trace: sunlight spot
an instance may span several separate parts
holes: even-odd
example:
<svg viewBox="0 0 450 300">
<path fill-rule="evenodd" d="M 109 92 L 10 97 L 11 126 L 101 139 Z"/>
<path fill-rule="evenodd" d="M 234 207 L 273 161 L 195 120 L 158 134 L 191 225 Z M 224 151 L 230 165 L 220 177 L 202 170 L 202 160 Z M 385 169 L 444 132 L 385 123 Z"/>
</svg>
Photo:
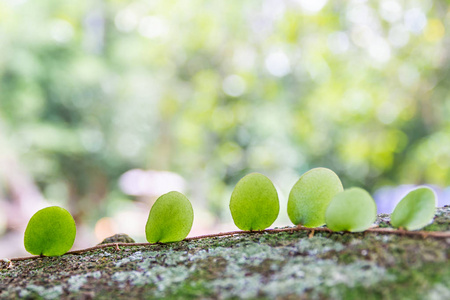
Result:
<svg viewBox="0 0 450 300">
<path fill-rule="evenodd" d="M 138 23 L 138 16 L 136 12 L 132 9 L 124 9 L 117 14 L 115 18 L 115 23 L 116 27 L 119 31 L 126 32 L 130 32 L 135 29 Z"/>
<path fill-rule="evenodd" d="M 402 17 L 402 8 L 400 4 L 396 1 L 391 0 L 381 1 L 380 12 L 380 14 L 383 19 L 390 23 L 393 23 L 399 21 Z"/>
<path fill-rule="evenodd" d="M 284 52 L 278 51 L 280 52 L 276 52 L 269 54 L 265 60 L 265 65 L 267 70 L 273 75 L 278 77 L 282 77 L 290 73 L 291 69 L 289 60 L 287 56 Z"/>
<path fill-rule="evenodd" d="M 224 79 L 222 86 L 224 92 L 228 95 L 233 97 L 237 97 L 242 95 L 245 91 L 246 87 L 245 81 L 240 76 L 236 75 L 230 75 Z"/>
<path fill-rule="evenodd" d="M 304 12 L 307 14 L 314 14 L 318 12 L 327 4 L 327 0 L 297 0 L 297 2 L 300 6 L 303 12 Z"/>
<path fill-rule="evenodd" d="M 401 65 L 398 71 L 398 76 L 400 81 L 403 86 L 408 87 L 412 86 L 413 85 L 418 82 L 420 78 L 420 74 L 416 67 L 410 64 L 404 63 L 406 64 Z"/>
<path fill-rule="evenodd" d="M 435 42 L 440 40 L 444 37 L 445 33 L 445 28 L 441 21 L 438 19 L 434 19 L 430 20 L 426 28 L 425 33 L 425 37 L 428 41 L 432 42 Z"/>
<path fill-rule="evenodd" d="M 332 53 L 337 54 L 345 53 L 349 48 L 349 44 L 350 46 L 348 35 L 344 32 L 337 32 L 330 34 L 328 37 L 328 44 L 329 48 Z"/>
<path fill-rule="evenodd" d="M 233 63 L 236 68 L 239 69 L 249 70 L 250 69 L 254 66 L 256 57 L 256 53 L 255 52 L 252 48 L 248 47 L 241 47 L 243 48 L 239 48 L 234 52 L 233 59 Z"/>
<path fill-rule="evenodd" d="M 139 33 L 143 36 L 149 38 L 155 38 L 167 35 L 168 31 L 169 31 L 167 22 L 163 18 L 154 16 L 147 16 L 142 19 L 139 24 Z"/>
<path fill-rule="evenodd" d="M 388 39 L 391 45 L 397 48 L 399 48 L 405 46 L 409 41 L 409 36 L 410 36 L 409 32 L 405 26 L 401 24 L 394 26 L 389 30 L 388 37 Z"/>
<path fill-rule="evenodd" d="M 370 110 L 372 106 L 372 98 L 365 90 L 357 89 L 353 88 L 346 91 L 343 97 L 343 105 L 344 109 L 350 112 L 354 113 L 363 114 Z"/>
<path fill-rule="evenodd" d="M 409 10 L 405 13 L 404 19 L 404 23 L 407 29 L 413 33 L 416 34 L 420 34 L 424 29 L 427 24 L 427 19 L 424 13 L 418 8 L 414 8 Z"/>
<path fill-rule="evenodd" d="M 391 50 L 389 45 L 384 39 L 380 37 L 375 37 L 377 38 L 372 39 L 371 43 L 368 50 L 369 50 L 369 55 L 378 62 L 382 62 L 380 63 L 386 62 L 390 59 L 391 55 Z"/>
<path fill-rule="evenodd" d="M 357 3 L 352 5 L 351 6 L 350 4 L 346 14 L 347 19 L 356 24 L 362 24 L 371 25 L 374 21 L 374 14 L 372 8 L 367 5 L 363 3 Z"/>
<path fill-rule="evenodd" d="M 72 25 L 68 22 L 64 20 L 60 19 L 59 19 L 52 21 L 50 28 L 50 34 L 51 36 L 56 42 L 61 43 L 65 43 L 69 42 L 72 38 L 74 34 L 74 30 Z"/>
<path fill-rule="evenodd" d="M 394 122 L 397 118 L 399 111 L 398 107 L 391 102 L 389 101 L 385 101 L 387 102 L 382 103 L 377 110 L 377 116 L 378 120 L 384 124 L 390 124 Z"/>
<path fill-rule="evenodd" d="M 286 8 L 286 4 L 282 1 L 276 0 L 266 0 L 263 4 L 262 11 L 264 15 L 269 16 L 273 19 L 279 19 L 283 17 L 285 13 Z"/>
<path fill-rule="evenodd" d="M 355 45 L 356 45 L 363 48 L 368 48 L 375 37 L 376 36 L 372 29 L 368 26 L 366 25 L 362 25 L 354 28 L 351 33 L 351 39 Z"/>
</svg>

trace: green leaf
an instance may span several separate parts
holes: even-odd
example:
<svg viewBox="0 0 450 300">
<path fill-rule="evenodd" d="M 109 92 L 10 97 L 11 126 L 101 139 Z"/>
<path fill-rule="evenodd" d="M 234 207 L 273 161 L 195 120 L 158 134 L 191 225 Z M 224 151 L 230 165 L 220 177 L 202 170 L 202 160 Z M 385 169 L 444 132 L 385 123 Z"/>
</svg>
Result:
<svg viewBox="0 0 450 300">
<path fill-rule="evenodd" d="M 403 228 L 409 230 L 416 230 L 430 224 L 435 214 L 436 199 L 435 194 L 432 190 L 426 187 L 422 187 L 414 190 L 407 194 L 396 206 L 391 216 L 391 226 L 398 228 Z"/>
<path fill-rule="evenodd" d="M 325 212 L 332 198 L 338 193 L 343 191 L 343 187 L 339 178 L 332 170 L 325 168 L 315 168 L 303 174 L 290 191 L 287 207 L 288 216 L 295 225 L 302 225 L 308 227 L 315 227 L 325 225 Z"/>
<path fill-rule="evenodd" d="M 272 225 L 279 213 L 279 201 L 277 192 L 273 184 L 270 179 L 263 175 L 258 173 L 251 173 L 242 178 L 237 184 L 233 191 L 230 201 L 230 209 L 235 225 L 242 230 L 262 230 Z"/>
<path fill-rule="evenodd" d="M 372 225 L 376 218 L 377 209 L 374 200 L 368 192 L 360 188 L 351 188 L 335 195 L 327 208 L 325 216 L 327 227 L 334 231 L 343 231 L 358 232 L 366 230 Z"/>
<path fill-rule="evenodd" d="M 147 241 L 151 243 L 164 243 L 180 241 L 186 238 L 192 227 L 194 216 L 193 208 L 187 197 L 180 193 L 175 191 L 173 191 L 159 197 L 153 205 L 150 211 L 145 230 Z"/>
<path fill-rule="evenodd" d="M 60 256 L 70 250 L 74 242 L 76 234 L 76 227 L 74 219 L 68 211 L 58 206 L 51 206 L 38 211 L 30 219 L 25 231 L 24 238 L 24 244 L 26 251 L 34 255 L 55 256 Z"/>
</svg>

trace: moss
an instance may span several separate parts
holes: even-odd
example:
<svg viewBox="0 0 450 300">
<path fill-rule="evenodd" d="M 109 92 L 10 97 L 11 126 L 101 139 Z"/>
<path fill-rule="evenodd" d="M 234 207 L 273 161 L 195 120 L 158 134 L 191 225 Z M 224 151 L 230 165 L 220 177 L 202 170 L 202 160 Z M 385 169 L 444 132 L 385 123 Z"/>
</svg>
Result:
<svg viewBox="0 0 450 300">
<path fill-rule="evenodd" d="M 424 228 L 425 231 L 450 231 L 450 218 L 443 216 L 436 216 L 433 221 L 433 223 L 429 225 Z"/>
<path fill-rule="evenodd" d="M 393 275 L 397 279 L 388 281 L 384 280 L 378 284 L 366 287 L 360 285 L 350 288 L 343 284 L 339 286 L 334 291 L 327 291 L 330 293 L 336 293 L 336 290 L 345 299 L 434 299 L 449 299 L 450 291 L 450 270 L 448 263 L 445 265 L 433 263 L 418 268 L 409 269 L 411 268 L 402 269 L 394 268 L 389 270 L 389 274 Z"/>
<path fill-rule="evenodd" d="M 227 260 L 222 257 L 208 257 L 204 259 L 200 259 L 193 261 L 191 261 L 188 266 L 195 269 L 191 276 L 189 281 L 195 282 L 200 280 L 207 281 L 218 278 L 222 275 L 225 270 L 228 263 Z"/>
<path fill-rule="evenodd" d="M 188 281 L 179 287 L 177 291 L 176 291 L 165 299 L 185 299 L 194 298 L 196 299 L 201 298 L 205 299 L 206 298 L 214 298 L 215 294 L 213 290 L 207 287 L 204 282 L 195 281 L 191 282 Z"/>
</svg>

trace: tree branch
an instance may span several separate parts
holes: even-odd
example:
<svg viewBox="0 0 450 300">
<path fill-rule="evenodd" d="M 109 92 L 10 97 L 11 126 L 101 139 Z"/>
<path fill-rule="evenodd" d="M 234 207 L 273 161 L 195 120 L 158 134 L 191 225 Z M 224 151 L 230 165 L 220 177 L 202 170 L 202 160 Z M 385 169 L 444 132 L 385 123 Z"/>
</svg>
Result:
<svg viewBox="0 0 450 300">
<path fill-rule="evenodd" d="M 298 227 L 267 229 L 259 231 L 235 231 L 204 235 L 193 237 L 188 237 L 182 241 L 190 241 L 208 238 L 217 237 L 237 235 L 261 233 L 268 233 L 291 232 L 302 231 L 313 232 L 317 232 L 340 233 L 330 230 L 329 228 L 323 227 L 310 228 L 301 226 L 296 226 Z M 435 231 L 411 231 L 387 228 L 371 228 L 361 233 L 374 233 L 390 235 L 397 235 L 427 238 L 450 238 L 450 231 L 441 232 Z M 99 249 L 112 247 L 113 248 L 120 251 L 119 246 L 135 247 L 136 246 L 149 246 L 160 245 L 163 243 L 110 243 L 106 244 L 102 244 L 83 249 L 70 251 L 63 255 L 72 254 L 80 254 Z M 14 261 L 21 261 L 41 258 L 44 256 L 31 256 L 27 257 L 21 257 L 9 259 L 5 259 L 4 261 L 10 264 Z M 351 232 L 345 232 L 351 234 Z"/>
</svg>

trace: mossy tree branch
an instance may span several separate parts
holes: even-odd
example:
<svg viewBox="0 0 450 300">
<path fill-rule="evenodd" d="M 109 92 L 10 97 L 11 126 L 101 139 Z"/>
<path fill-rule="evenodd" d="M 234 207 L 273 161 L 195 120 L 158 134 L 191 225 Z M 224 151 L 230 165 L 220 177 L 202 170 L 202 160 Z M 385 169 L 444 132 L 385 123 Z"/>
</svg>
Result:
<svg viewBox="0 0 450 300">
<path fill-rule="evenodd" d="M 224 232 L 193 237 L 189 237 L 183 240 L 184 241 L 200 240 L 201 239 L 226 236 L 260 233 L 268 233 L 291 232 L 299 231 L 320 232 L 336 233 L 328 228 L 322 227 L 311 228 L 300 226 L 295 227 L 268 229 L 257 231 L 236 231 Z M 413 237 L 432 238 L 441 239 L 450 238 L 450 231 L 439 232 L 435 231 L 409 231 L 400 229 L 382 228 L 375 227 L 362 232 L 371 234 L 374 233 L 379 234 L 408 236 Z M 63 255 L 72 254 L 80 254 L 99 249 L 112 247 L 119 251 L 121 246 L 125 246 L 129 247 L 138 246 L 151 246 L 161 244 L 159 243 L 109 243 L 107 244 L 102 244 L 87 248 L 67 252 Z M 7 260 L 10 262 L 42 258 L 44 256 L 29 256 L 27 257 L 22 257 L 14 258 Z M 348 234 L 353 234 L 349 232 L 345 232 Z"/>
</svg>

